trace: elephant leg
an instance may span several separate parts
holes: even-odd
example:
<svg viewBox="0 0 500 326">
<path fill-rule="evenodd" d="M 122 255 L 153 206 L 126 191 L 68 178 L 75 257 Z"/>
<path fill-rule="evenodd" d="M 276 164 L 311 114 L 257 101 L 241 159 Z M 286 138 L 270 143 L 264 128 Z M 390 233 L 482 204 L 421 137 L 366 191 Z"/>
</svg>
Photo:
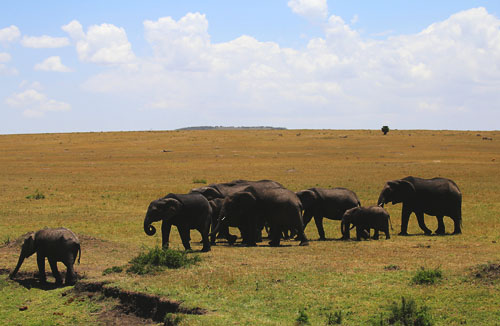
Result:
<svg viewBox="0 0 500 326">
<path fill-rule="evenodd" d="M 161 226 L 162 234 L 162 248 L 163 248 L 167 249 L 169 246 L 169 239 L 171 228 L 171 224 L 164 222 L 162 222 L 162 228 Z"/>
<path fill-rule="evenodd" d="M 73 285 L 76 281 L 76 274 L 74 270 L 74 266 L 75 256 L 71 255 L 64 261 L 63 262 L 67 269 L 66 273 L 65 284 L 68 285 Z"/>
<path fill-rule="evenodd" d="M 386 240 L 389 239 L 390 239 L 390 237 L 389 226 L 388 225 L 386 226 L 385 227 L 383 232 L 385 233 Z"/>
<path fill-rule="evenodd" d="M 41 254 L 37 253 L 37 263 L 39 271 L 39 275 L 38 275 L 40 282 L 44 283 L 46 282 L 45 265 L 45 256 L 44 256 Z"/>
<path fill-rule="evenodd" d="M 419 226 L 424 232 L 427 236 L 428 235 L 432 234 L 432 231 L 426 227 L 424 220 L 424 213 L 422 212 L 418 212 L 417 214 L 416 212 L 417 219 Z"/>
<path fill-rule="evenodd" d="M 58 270 L 57 265 L 57 261 L 53 258 L 48 258 L 49 263 L 52 273 L 55 278 L 57 286 L 62 284 L 62 278 Z"/>
<path fill-rule="evenodd" d="M 401 224 L 401 233 L 400 231 L 399 235 L 408 235 L 407 229 L 408 227 L 409 218 L 411 214 L 411 210 L 407 209 L 403 203 L 402 215 Z"/>
<path fill-rule="evenodd" d="M 187 250 L 191 250 L 190 241 L 190 232 L 189 228 L 185 227 L 178 227 L 178 231 L 184 247 L 186 251 Z"/>
<path fill-rule="evenodd" d="M 374 231 L 374 235 L 373 235 L 372 239 L 377 240 L 379 240 L 379 230 L 375 228 Z"/>
<path fill-rule="evenodd" d="M 207 252 L 211 250 L 211 247 L 208 235 L 208 230 L 205 230 L 201 229 L 197 231 L 199 231 L 202 237 L 202 239 L 203 247 L 201 251 L 203 252 Z"/>
<path fill-rule="evenodd" d="M 315 223 L 318 231 L 319 236 L 319 240 L 326 240 L 325 234 L 323 226 L 323 217 L 314 216 Z"/>
<path fill-rule="evenodd" d="M 282 230 L 276 225 L 271 225 L 270 228 L 270 232 L 271 240 L 268 244 L 272 247 L 277 247 L 280 245 L 281 233 Z"/>
<path fill-rule="evenodd" d="M 356 226 L 356 240 L 359 241 L 360 241 L 362 237 L 364 237 L 366 230 L 362 229 L 360 226 Z"/>
<path fill-rule="evenodd" d="M 452 218 L 454 222 L 454 230 L 453 234 L 461 234 L 461 217 L 458 218 L 454 217 L 456 218 Z"/>
<path fill-rule="evenodd" d="M 438 224 L 438 228 L 436 229 L 435 233 L 441 235 L 445 234 L 445 227 L 443 219 L 443 216 L 436 216 Z"/>
</svg>

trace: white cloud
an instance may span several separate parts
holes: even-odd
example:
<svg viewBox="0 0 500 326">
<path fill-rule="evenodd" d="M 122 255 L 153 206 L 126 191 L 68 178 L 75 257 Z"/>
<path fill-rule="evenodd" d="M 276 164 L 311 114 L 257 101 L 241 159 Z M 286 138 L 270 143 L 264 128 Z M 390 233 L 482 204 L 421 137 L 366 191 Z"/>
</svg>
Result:
<svg viewBox="0 0 500 326">
<path fill-rule="evenodd" d="M 91 78 L 84 85 L 84 90 L 105 93 L 118 93 L 142 103 L 143 108 L 174 110 L 189 123 L 240 124 L 270 124 L 314 128 L 357 128 L 391 124 L 403 128 L 481 128 L 470 124 L 478 120 L 479 112 L 490 118 L 482 122 L 491 125 L 491 117 L 499 118 L 500 88 L 500 20 L 481 7 L 458 13 L 415 34 L 395 36 L 382 40 L 365 38 L 338 16 L 331 15 L 324 25 L 324 37 L 311 39 L 307 47 L 299 50 L 284 48 L 273 42 L 262 42 L 250 36 L 244 35 L 228 42 L 212 43 L 208 31 L 208 22 L 205 16 L 198 13 L 187 15 L 177 21 L 169 17 L 144 22 L 145 35 L 153 50 L 154 56 L 137 61 L 137 70 L 112 69 Z M 74 24 L 74 33 L 78 33 L 78 26 Z"/>
<path fill-rule="evenodd" d="M 24 116 L 33 118 L 34 117 L 40 117 L 44 116 L 46 112 L 57 112 L 68 111 L 71 109 L 71 105 L 67 103 L 54 100 L 49 98 L 44 94 L 34 89 L 29 89 L 20 93 L 16 93 L 10 96 L 6 100 L 6 104 L 14 108 L 22 109 Z"/>
<path fill-rule="evenodd" d="M 11 57 L 9 53 L 1 52 L 0 53 L 0 63 L 5 63 L 10 61 L 11 59 Z"/>
<path fill-rule="evenodd" d="M 24 36 L 21 41 L 21 43 L 24 47 L 33 48 L 57 48 L 64 47 L 69 45 L 69 39 L 65 37 L 53 37 L 45 35 L 41 36 Z"/>
<path fill-rule="evenodd" d="M 72 39 L 76 41 L 76 48 L 80 61 L 89 62 L 99 64 L 131 64 L 136 58 L 133 52 L 124 29 L 111 24 L 92 25 L 88 28 L 87 33 L 84 33 L 82 25 L 75 20 L 66 25 L 61 28 L 68 33 Z"/>
<path fill-rule="evenodd" d="M 0 42 L 12 42 L 18 39 L 21 35 L 20 31 L 18 27 L 14 25 L 12 25 L 6 28 L 0 29 Z"/>
<path fill-rule="evenodd" d="M 328 8 L 326 0 L 289 0 L 288 5 L 292 10 L 296 14 L 303 16 L 310 19 L 325 19 L 328 14 Z"/>
<path fill-rule="evenodd" d="M 43 61 L 43 62 L 36 64 L 34 67 L 35 70 L 44 71 L 65 72 L 71 72 L 72 70 L 64 65 L 62 64 L 61 59 L 59 56 L 51 56 Z"/>
</svg>

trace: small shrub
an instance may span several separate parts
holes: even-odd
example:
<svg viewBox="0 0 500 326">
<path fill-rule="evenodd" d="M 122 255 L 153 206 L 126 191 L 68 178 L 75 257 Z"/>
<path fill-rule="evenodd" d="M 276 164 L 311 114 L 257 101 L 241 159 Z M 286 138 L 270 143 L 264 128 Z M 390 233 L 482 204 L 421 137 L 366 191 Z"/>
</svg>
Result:
<svg viewBox="0 0 500 326">
<path fill-rule="evenodd" d="M 327 325 L 341 325 L 342 323 L 343 315 L 341 310 L 340 310 L 333 313 L 328 313 L 327 316 Z"/>
<path fill-rule="evenodd" d="M 131 266 L 127 270 L 127 272 L 142 275 L 157 272 L 167 268 L 175 269 L 191 265 L 198 262 L 202 259 L 197 255 L 189 257 L 185 251 L 169 249 L 163 249 L 157 246 L 155 248 L 151 249 L 147 252 L 143 252 L 129 262 Z"/>
<path fill-rule="evenodd" d="M 123 271 L 123 267 L 118 266 L 115 266 L 108 268 L 103 271 L 102 275 L 107 275 L 113 273 L 121 273 Z"/>
<path fill-rule="evenodd" d="M 205 179 L 195 179 L 197 178 L 193 179 L 193 183 L 196 184 L 207 184 L 207 180 Z"/>
<path fill-rule="evenodd" d="M 173 313 L 168 313 L 165 315 L 164 322 L 164 326 L 175 326 L 179 325 L 183 318 L 181 317 L 183 316 L 172 314 Z"/>
<path fill-rule="evenodd" d="M 26 199 L 31 199 L 29 200 L 33 199 L 36 200 L 45 199 L 45 195 L 42 193 L 38 191 L 40 190 L 36 189 L 34 194 L 33 194 L 26 196 Z"/>
<path fill-rule="evenodd" d="M 435 283 L 442 278 L 442 272 L 439 268 L 433 269 L 426 269 L 422 267 L 413 277 L 412 279 L 412 283 L 421 285 L 424 284 L 430 285 Z"/>
<path fill-rule="evenodd" d="M 428 307 L 424 306 L 418 307 L 414 300 L 402 297 L 401 304 L 393 303 L 390 308 L 390 312 L 388 317 L 384 317 L 384 313 L 375 318 L 371 320 L 371 326 L 386 326 L 390 325 L 407 326 L 430 326 L 434 325 L 433 319 L 429 312 Z"/>
<path fill-rule="evenodd" d="M 306 308 L 303 308 L 299 310 L 299 315 L 296 320 L 296 323 L 294 323 L 298 326 L 310 325 L 309 317 L 306 312 L 305 309 Z"/>
</svg>

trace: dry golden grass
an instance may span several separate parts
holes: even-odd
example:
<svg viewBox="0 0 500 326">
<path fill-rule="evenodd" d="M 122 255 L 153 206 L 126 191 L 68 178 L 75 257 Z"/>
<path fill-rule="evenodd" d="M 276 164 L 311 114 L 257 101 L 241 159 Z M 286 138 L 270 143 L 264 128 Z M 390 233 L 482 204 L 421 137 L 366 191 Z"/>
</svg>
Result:
<svg viewBox="0 0 500 326">
<path fill-rule="evenodd" d="M 471 280 L 469 271 L 476 265 L 500 260 L 500 132 L 418 131 L 391 130 L 385 137 L 380 131 L 361 130 L 351 131 L 318 130 L 222 131 L 190 131 L 8 135 L 0 136 L 0 240 L 5 243 L 27 232 L 47 226 L 67 226 L 83 237 L 82 264 L 75 269 L 90 279 L 108 279 L 125 288 L 155 293 L 184 301 L 187 306 L 200 306 L 213 311 L 207 316 L 186 318 L 190 325 L 260 324 L 265 325 L 293 324 L 299 308 L 306 307 L 313 323 L 324 324 L 324 312 L 329 309 L 346 311 L 345 325 L 362 325 L 383 306 L 403 295 L 409 295 L 426 302 L 437 317 L 437 324 L 457 325 L 464 321 L 476 325 L 492 325 L 499 313 L 499 282 L 485 285 Z M 455 179 L 463 194 L 463 236 L 424 237 L 412 215 L 408 232 L 416 236 L 398 237 L 402 205 L 388 206 L 394 228 L 392 240 L 355 242 L 327 241 L 312 241 L 310 247 L 299 247 L 292 240 L 280 248 L 270 248 L 263 244 L 256 248 L 229 247 L 223 243 L 202 256 L 202 263 L 192 268 L 143 277 L 121 274 L 101 275 L 105 268 L 125 264 L 145 246 L 160 244 L 160 235 L 147 237 L 142 230 L 143 217 L 150 201 L 171 192 L 182 193 L 199 186 L 194 180 L 205 180 L 209 183 L 224 182 L 236 179 L 274 179 L 294 191 L 311 187 L 347 187 L 356 192 L 365 206 L 375 204 L 384 182 L 410 175 L 427 178 L 439 176 Z M 440 266 L 446 279 L 440 285 L 425 287 L 408 285 L 411 274 L 422 266 L 432 268 Z M 8 247 L 0 248 L 0 268 L 13 268 L 17 259 L 17 248 Z M 339 238 L 339 222 L 324 220 L 327 238 Z M 305 231 L 310 239 L 319 238 L 312 222 Z M 170 237 L 174 247 L 182 247 L 175 227 Z M 25 199 L 37 190 L 46 196 L 42 201 Z M 194 249 L 201 249 L 199 234 L 192 232 Z M 22 270 L 36 270 L 34 258 L 24 264 Z M 426 216 L 426 223 L 432 229 L 438 227 L 435 218 Z M 385 271 L 387 265 L 397 265 L 401 270 Z M 452 230 L 451 219 L 445 218 L 447 231 Z"/>
</svg>

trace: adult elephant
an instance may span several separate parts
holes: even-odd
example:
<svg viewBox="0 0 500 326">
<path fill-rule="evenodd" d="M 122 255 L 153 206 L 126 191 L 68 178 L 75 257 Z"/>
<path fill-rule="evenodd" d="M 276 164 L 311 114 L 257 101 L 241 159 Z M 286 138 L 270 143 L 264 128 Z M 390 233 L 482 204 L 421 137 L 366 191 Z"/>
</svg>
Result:
<svg viewBox="0 0 500 326">
<path fill-rule="evenodd" d="M 10 278 L 13 278 L 19 270 L 25 258 L 27 258 L 37 252 L 37 263 L 39 271 L 39 277 L 42 283 L 46 281 L 45 266 L 45 258 L 47 258 L 51 267 L 52 273 L 56 280 L 56 284 L 62 284 L 62 278 L 57 267 L 57 262 L 62 262 L 67 268 L 65 284 L 71 285 L 76 281 L 76 276 L 73 265 L 79 253 L 81 258 L 81 249 L 79 239 L 71 230 L 64 228 L 46 228 L 35 232 L 30 233 L 24 240 L 18 262 L 15 268 L 10 274 Z M 80 257 L 77 262 L 80 263 Z"/>
<path fill-rule="evenodd" d="M 302 205 L 295 193 L 287 189 L 279 187 L 268 187 L 264 185 L 252 185 L 225 198 L 217 226 L 213 233 L 222 225 L 226 225 L 238 227 L 242 234 L 243 242 L 250 246 L 256 246 L 257 235 L 266 223 L 269 227 L 271 240 L 269 244 L 272 246 L 279 246 L 283 228 L 296 230 L 301 245 L 307 245 L 308 241 L 304 233 L 302 214 Z"/>
<path fill-rule="evenodd" d="M 326 240 L 323 224 L 323 218 L 334 220 L 341 220 L 346 210 L 355 207 L 359 207 L 360 203 L 359 199 L 355 193 L 349 189 L 337 187 L 332 189 L 314 188 L 300 191 L 296 193 L 302 204 L 304 211 L 303 219 L 304 220 L 304 229 L 313 217 L 319 234 L 319 240 Z"/>
<path fill-rule="evenodd" d="M 190 230 L 195 229 L 199 231 L 202 237 L 203 246 L 202 251 L 205 252 L 210 251 L 210 244 L 208 235 L 210 230 L 210 226 L 212 215 L 212 209 L 207 199 L 200 194 L 170 194 L 157 200 L 152 201 L 149 206 L 144 221 L 144 230 L 147 235 L 151 236 L 156 233 L 156 229 L 151 223 L 162 220 L 162 248 L 168 248 L 169 244 L 169 237 L 172 225 L 176 226 L 185 249 L 190 251 Z"/>
<path fill-rule="evenodd" d="M 285 188 L 280 183 L 270 180 L 251 181 L 238 179 L 225 183 L 216 183 L 207 185 L 207 186 L 191 189 L 190 194 L 195 193 L 201 194 L 211 202 L 212 208 L 214 211 L 220 211 L 221 200 L 252 185 L 260 188 L 264 187 L 269 188 Z M 217 238 L 225 238 L 230 244 L 234 243 L 237 237 L 230 234 L 228 225 L 224 224 L 219 227 Z M 214 212 L 214 219 L 212 225 L 212 230 L 214 230 L 218 216 L 218 212 L 216 216 Z M 215 239 L 215 234 L 210 237 Z M 213 240 L 210 243 L 215 244 Z"/>
<path fill-rule="evenodd" d="M 407 230 L 409 218 L 412 212 L 416 214 L 419 227 L 428 235 L 433 232 L 425 226 L 424 220 L 424 214 L 436 216 L 438 223 L 438 227 L 435 232 L 437 234 L 445 234 L 445 226 L 443 220 L 443 216 L 449 216 L 454 222 L 454 230 L 453 234 L 461 234 L 462 217 L 461 212 L 462 195 L 458 187 L 455 182 L 449 179 L 443 178 L 424 179 L 416 177 L 409 176 L 398 180 L 387 181 L 380 194 L 378 201 L 378 205 L 382 207 L 389 202 L 393 204 L 402 203 L 402 218 L 400 235 L 408 235 Z"/>
</svg>

